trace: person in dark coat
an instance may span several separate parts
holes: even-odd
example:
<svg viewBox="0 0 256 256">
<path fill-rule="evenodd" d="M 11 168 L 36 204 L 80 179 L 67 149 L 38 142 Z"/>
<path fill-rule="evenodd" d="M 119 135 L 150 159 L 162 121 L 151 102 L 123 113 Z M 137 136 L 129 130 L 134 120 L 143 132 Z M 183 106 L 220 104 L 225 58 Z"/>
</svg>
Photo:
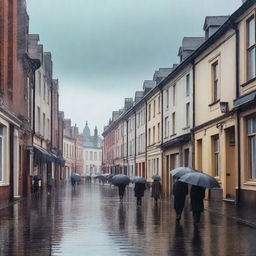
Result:
<svg viewBox="0 0 256 256">
<path fill-rule="evenodd" d="M 205 211 L 204 210 L 204 202 L 203 202 L 205 195 L 205 188 L 193 185 L 191 188 L 190 196 L 191 200 L 191 208 L 193 215 L 194 226 L 196 227 L 199 224 L 200 220 L 201 212 Z"/>
<path fill-rule="evenodd" d="M 142 197 L 144 196 L 144 192 L 146 189 L 146 185 L 143 183 L 135 183 L 135 189 L 134 187 L 135 195 L 136 199 L 137 197 L 137 206 L 141 205 L 142 203 Z"/>
<path fill-rule="evenodd" d="M 73 188 L 75 188 L 76 182 L 76 181 L 72 176 L 71 179 L 71 183 Z"/>
<path fill-rule="evenodd" d="M 160 199 L 161 193 L 162 190 L 160 181 L 154 180 L 152 184 L 152 196 L 155 200 L 155 204 L 157 204 L 158 199 Z"/>
<path fill-rule="evenodd" d="M 187 194 L 188 194 L 188 184 L 187 184 L 183 182 L 179 181 L 179 177 L 174 184 L 173 186 L 174 204 L 174 208 L 176 212 L 176 222 L 179 223 L 180 221 L 181 215 L 184 208 L 184 206 Z"/>
<path fill-rule="evenodd" d="M 119 186 L 118 184 L 119 194 L 120 201 L 124 200 L 123 199 L 124 194 L 126 186 L 125 184 L 120 184 Z"/>
</svg>

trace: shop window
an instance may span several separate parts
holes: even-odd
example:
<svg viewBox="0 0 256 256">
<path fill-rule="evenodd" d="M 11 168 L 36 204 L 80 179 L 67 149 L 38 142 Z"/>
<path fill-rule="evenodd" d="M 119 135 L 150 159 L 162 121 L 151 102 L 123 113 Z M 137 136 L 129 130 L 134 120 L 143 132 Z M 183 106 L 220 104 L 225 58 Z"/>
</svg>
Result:
<svg viewBox="0 0 256 256">
<path fill-rule="evenodd" d="M 249 118 L 247 122 L 248 143 L 249 151 L 249 174 L 251 179 L 256 179 L 256 116 L 253 117 Z"/>
</svg>

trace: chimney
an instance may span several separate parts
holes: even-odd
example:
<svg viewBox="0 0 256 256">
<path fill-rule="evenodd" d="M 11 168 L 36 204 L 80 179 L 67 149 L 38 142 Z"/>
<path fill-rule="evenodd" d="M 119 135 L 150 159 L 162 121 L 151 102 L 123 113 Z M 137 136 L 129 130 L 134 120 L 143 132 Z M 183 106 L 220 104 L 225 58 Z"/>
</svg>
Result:
<svg viewBox="0 0 256 256">
<path fill-rule="evenodd" d="M 133 98 L 125 98 L 125 102 L 124 107 L 125 111 L 126 111 L 133 107 L 134 101 L 133 103 Z"/>
</svg>

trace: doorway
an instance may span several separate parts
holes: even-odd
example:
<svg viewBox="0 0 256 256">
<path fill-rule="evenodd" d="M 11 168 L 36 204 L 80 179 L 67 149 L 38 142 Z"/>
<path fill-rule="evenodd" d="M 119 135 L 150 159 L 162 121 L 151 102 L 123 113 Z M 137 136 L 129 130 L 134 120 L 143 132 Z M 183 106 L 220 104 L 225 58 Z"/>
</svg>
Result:
<svg viewBox="0 0 256 256">
<path fill-rule="evenodd" d="M 225 134 L 226 152 L 226 195 L 224 195 L 226 199 L 235 199 L 236 175 L 235 177 L 236 172 L 236 168 L 235 153 L 236 149 L 235 134 L 235 129 L 236 128 L 232 127 L 225 130 Z"/>
</svg>

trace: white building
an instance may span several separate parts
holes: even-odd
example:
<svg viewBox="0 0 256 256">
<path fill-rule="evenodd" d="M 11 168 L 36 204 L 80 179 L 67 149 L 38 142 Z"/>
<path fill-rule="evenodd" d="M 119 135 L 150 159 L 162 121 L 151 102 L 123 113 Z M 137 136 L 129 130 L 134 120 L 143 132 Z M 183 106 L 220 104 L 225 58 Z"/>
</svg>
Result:
<svg viewBox="0 0 256 256">
<path fill-rule="evenodd" d="M 102 169 L 101 170 L 102 164 L 102 139 L 98 136 L 98 132 L 97 127 L 95 127 L 94 132 L 95 133 L 91 136 L 90 128 L 88 126 L 88 122 L 86 122 L 86 125 L 83 131 L 83 142 L 84 150 L 83 154 L 84 162 L 84 174 L 87 173 L 93 175 L 91 174 L 101 173 Z"/>
</svg>

